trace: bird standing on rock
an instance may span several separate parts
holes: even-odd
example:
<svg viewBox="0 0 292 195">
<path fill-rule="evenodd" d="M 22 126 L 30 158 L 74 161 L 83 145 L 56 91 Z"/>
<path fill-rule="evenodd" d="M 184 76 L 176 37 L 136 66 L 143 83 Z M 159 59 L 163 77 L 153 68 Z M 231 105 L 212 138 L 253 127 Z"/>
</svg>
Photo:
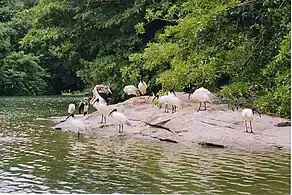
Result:
<svg viewBox="0 0 292 195">
<path fill-rule="evenodd" d="M 168 113 L 168 105 L 171 105 L 172 107 L 172 112 L 173 114 L 176 110 L 177 105 L 178 106 L 181 106 L 181 100 L 177 97 L 176 96 L 176 95 L 173 90 L 170 90 L 168 93 L 168 95 L 164 95 L 160 97 L 158 93 L 154 98 L 153 97 L 152 104 L 154 100 L 157 99 L 160 105 L 160 109 L 164 104 L 165 106 L 165 111 L 163 111 Z"/>
<path fill-rule="evenodd" d="M 212 103 L 215 100 L 216 96 L 214 95 L 208 90 L 203 87 L 201 87 L 198 89 L 193 88 L 190 92 L 188 97 L 189 101 L 190 99 L 194 101 L 199 101 L 200 103 L 199 107 L 197 111 L 200 111 L 202 101 L 204 104 L 205 109 L 203 110 L 204 112 L 207 108 L 206 107 L 206 102 Z"/>
<path fill-rule="evenodd" d="M 254 133 L 252 129 L 252 121 L 254 118 L 254 114 L 257 113 L 261 118 L 261 113 L 255 108 L 249 109 L 245 108 L 247 109 L 243 109 L 242 112 L 242 118 L 245 122 L 246 132 L 248 132 L 248 127 L 247 123 L 249 120 L 250 124 L 250 128 L 251 132 L 249 133 Z"/>
<path fill-rule="evenodd" d="M 138 85 L 138 88 L 141 94 L 141 95 L 145 95 L 147 91 L 147 85 L 144 81 L 140 81 Z"/>
<path fill-rule="evenodd" d="M 126 94 L 130 96 L 131 95 L 135 95 L 136 97 L 140 96 L 140 93 L 138 88 L 133 85 L 129 85 L 125 86 L 123 90 Z"/>
<path fill-rule="evenodd" d="M 131 124 L 127 117 L 122 113 L 118 112 L 117 109 L 113 109 L 108 115 L 110 117 L 111 117 L 118 122 L 119 126 L 119 133 L 122 133 L 123 131 L 123 124 L 125 124 L 129 126 L 131 126 Z"/>
</svg>

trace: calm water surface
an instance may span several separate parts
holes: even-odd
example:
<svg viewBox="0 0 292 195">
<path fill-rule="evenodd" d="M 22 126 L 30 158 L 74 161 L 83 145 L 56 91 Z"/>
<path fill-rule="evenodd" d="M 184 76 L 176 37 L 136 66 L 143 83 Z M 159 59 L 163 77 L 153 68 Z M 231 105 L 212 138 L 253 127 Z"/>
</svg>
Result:
<svg viewBox="0 0 292 195">
<path fill-rule="evenodd" d="M 53 96 L 49 97 L 12 97 L 0 98 L 0 193 L 12 192 L 71 193 L 181 193 L 214 194 L 290 194 L 290 154 L 270 153 L 254 153 L 221 149 L 199 148 L 186 148 L 182 146 L 118 136 L 108 139 L 102 139 L 92 135 L 84 135 L 82 140 L 78 142 L 75 133 L 62 132 L 52 129 L 53 124 L 48 121 L 41 121 L 36 119 L 67 114 L 67 106 L 72 100 L 78 102 L 81 97 L 68 97 Z"/>
</svg>

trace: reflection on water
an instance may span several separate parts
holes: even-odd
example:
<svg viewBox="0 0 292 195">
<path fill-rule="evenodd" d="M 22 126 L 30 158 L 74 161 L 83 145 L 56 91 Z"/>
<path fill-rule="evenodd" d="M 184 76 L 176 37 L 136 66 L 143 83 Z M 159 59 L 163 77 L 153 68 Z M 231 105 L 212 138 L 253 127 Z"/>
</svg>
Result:
<svg viewBox="0 0 292 195">
<path fill-rule="evenodd" d="M 115 136 L 110 139 L 103 139 L 90 135 L 84 135 L 79 143 L 76 139 L 76 134 L 56 131 L 51 128 L 53 124 L 49 121 L 39 121 L 34 119 L 66 114 L 68 104 L 72 101 L 78 102 L 79 97 L 36 97 L 32 98 L 14 97 L 12 98 L 0 98 L 0 193 L 11 192 L 90 193 L 177 193 L 220 194 L 288 194 L 290 189 L 290 154 L 268 153 L 254 153 L 221 149 L 195 148 L 187 148 L 177 145 L 130 138 L 121 135 Z"/>
</svg>

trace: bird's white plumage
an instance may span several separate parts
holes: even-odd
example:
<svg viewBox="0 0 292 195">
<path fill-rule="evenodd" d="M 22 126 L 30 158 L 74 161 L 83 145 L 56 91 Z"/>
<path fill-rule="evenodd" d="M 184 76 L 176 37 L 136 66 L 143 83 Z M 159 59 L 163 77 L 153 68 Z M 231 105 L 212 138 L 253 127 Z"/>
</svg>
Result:
<svg viewBox="0 0 292 195">
<path fill-rule="evenodd" d="M 94 96 L 92 99 L 91 104 L 93 104 L 93 107 L 97 109 L 102 115 L 102 120 L 103 122 L 103 117 L 104 117 L 106 121 L 106 116 L 109 114 L 110 110 L 109 106 L 107 106 L 107 104 L 105 100 L 96 92 L 96 90 L 91 91 L 93 92 Z M 99 101 L 97 102 L 96 100 L 98 99 Z"/>
<path fill-rule="evenodd" d="M 147 85 L 143 80 L 142 82 L 140 81 L 138 85 L 138 88 L 142 95 L 145 95 L 146 93 Z"/>
<path fill-rule="evenodd" d="M 214 95 L 208 90 L 203 87 L 200 88 L 196 90 L 190 95 L 190 99 L 194 101 L 207 102 L 213 103 L 212 102 L 214 99 Z"/>
<path fill-rule="evenodd" d="M 90 125 L 83 122 L 77 119 L 73 118 L 69 118 L 67 121 L 67 124 L 71 124 L 72 127 L 70 129 L 74 131 L 74 130 L 78 132 L 81 131 L 85 131 L 90 129 Z"/>
<path fill-rule="evenodd" d="M 181 107 L 181 100 L 172 93 L 168 93 L 168 95 L 163 95 L 165 96 L 158 97 L 158 100 L 159 104 L 163 105 L 161 106 L 165 105 L 169 105 L 174 106 Z"/>
<path fill-rule="evenodd" d="M 106 103 L 100 102 L 95 102 L 93 105 L 93 107 L 97 109 L 99 112 L 105 116 L 107 116 L 110 110 L 108 106 L 107 107 Z"/>
<path fill-rule="evenodd" d="M 69 104 L 68 109 L 68 113 L 72 114 L 73 113 L 75 112 L 75 104 Z"/>
<path fill-rule="evenodd" d="M 84 110 L 84 112 L 88 112 L 89 110 L 89 104 L 85 105 L 84 106 L 83 112 Z"/>
<path fill-rule="evenodd" d="M 123 90 L 127 95 L 134 95 L 139 96 L 139 92 L 138 88 L 133 85 L 127 85 L 129 86 L 125 86 Z"/>
<path fill-rule="evenodd" d="M 252 109 L 246 109 L 248 108 L 242 110 L 242 119 L 246 121 L 250 121 L 254 119 L 254 115 Z"/>
<path fill-rule="evenodd" d="M 118 112 L 112 112 L 110 116 L 114 119 L 120 124 L 125 124 L 129 126 L 131 126 L 131 124 L 127 117 L 122 113 Z"/>
</svg>

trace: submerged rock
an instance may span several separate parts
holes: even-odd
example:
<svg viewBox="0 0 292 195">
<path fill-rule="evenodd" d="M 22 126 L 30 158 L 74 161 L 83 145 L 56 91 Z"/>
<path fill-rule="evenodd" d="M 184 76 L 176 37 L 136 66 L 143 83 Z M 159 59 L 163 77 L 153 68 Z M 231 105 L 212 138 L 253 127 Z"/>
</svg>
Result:
<svg viewBox="0 0 292 195">
<path fill-rule="evenodd" d="M 116 107 L 118 111 L 123 113 L 131 122 L 132 126 L 128 126 L 124 125 L 124 134 L 128 137 L 140 137 L 187 145 L 198 144 L 218 146 L 220 148 L 240 149 L 252 151 L 274 150 L 278 147 L 280 151 L 290 151 L 290 126 L 277 126 L 273 125 L 283 122 L 284 119 L 272 117 L 267 115 L 262 115 L 262 117 L 255 116 L 255 120 L 252 123 L 255 134 L 245 133 L 245 125 L 241 117 L 241 110 L 230 111 L 226 104 L 207 104 L 207 111 L 196 112 L 199 103 L 195 103 L 188 100 L 188 94 L 178 93 L 177 91 L 177 95 L 182 101 L 183 109 L 178 108 L 176 113 L 163 113 L 164 109 L 160 109 L 151 105 L 151 100 L 146 97 L 135 97 L 121 103 L 110 105 L 112 109 Z M 91 114 L 86 118 L 81 115 L 76 115 L 75 120 L 81 121 L 80 126 L 84 127 L 82 131 L 85 133 L 93 129 L 96 134 L 100 137 L 110 138 L 110 137 L 118 134 L 118 124 L 108 116 L 107 119 L 107 124 L 100 124 L 101 116 L 97 111 Z M 77 128 L 70 121 L 63 124 L 57 124 L 54 128 L 60 128 L 63 130 L 76 131 Z M 65 117 L 54 118 L 53 120 L 57 123 Z"/>
</svg>

